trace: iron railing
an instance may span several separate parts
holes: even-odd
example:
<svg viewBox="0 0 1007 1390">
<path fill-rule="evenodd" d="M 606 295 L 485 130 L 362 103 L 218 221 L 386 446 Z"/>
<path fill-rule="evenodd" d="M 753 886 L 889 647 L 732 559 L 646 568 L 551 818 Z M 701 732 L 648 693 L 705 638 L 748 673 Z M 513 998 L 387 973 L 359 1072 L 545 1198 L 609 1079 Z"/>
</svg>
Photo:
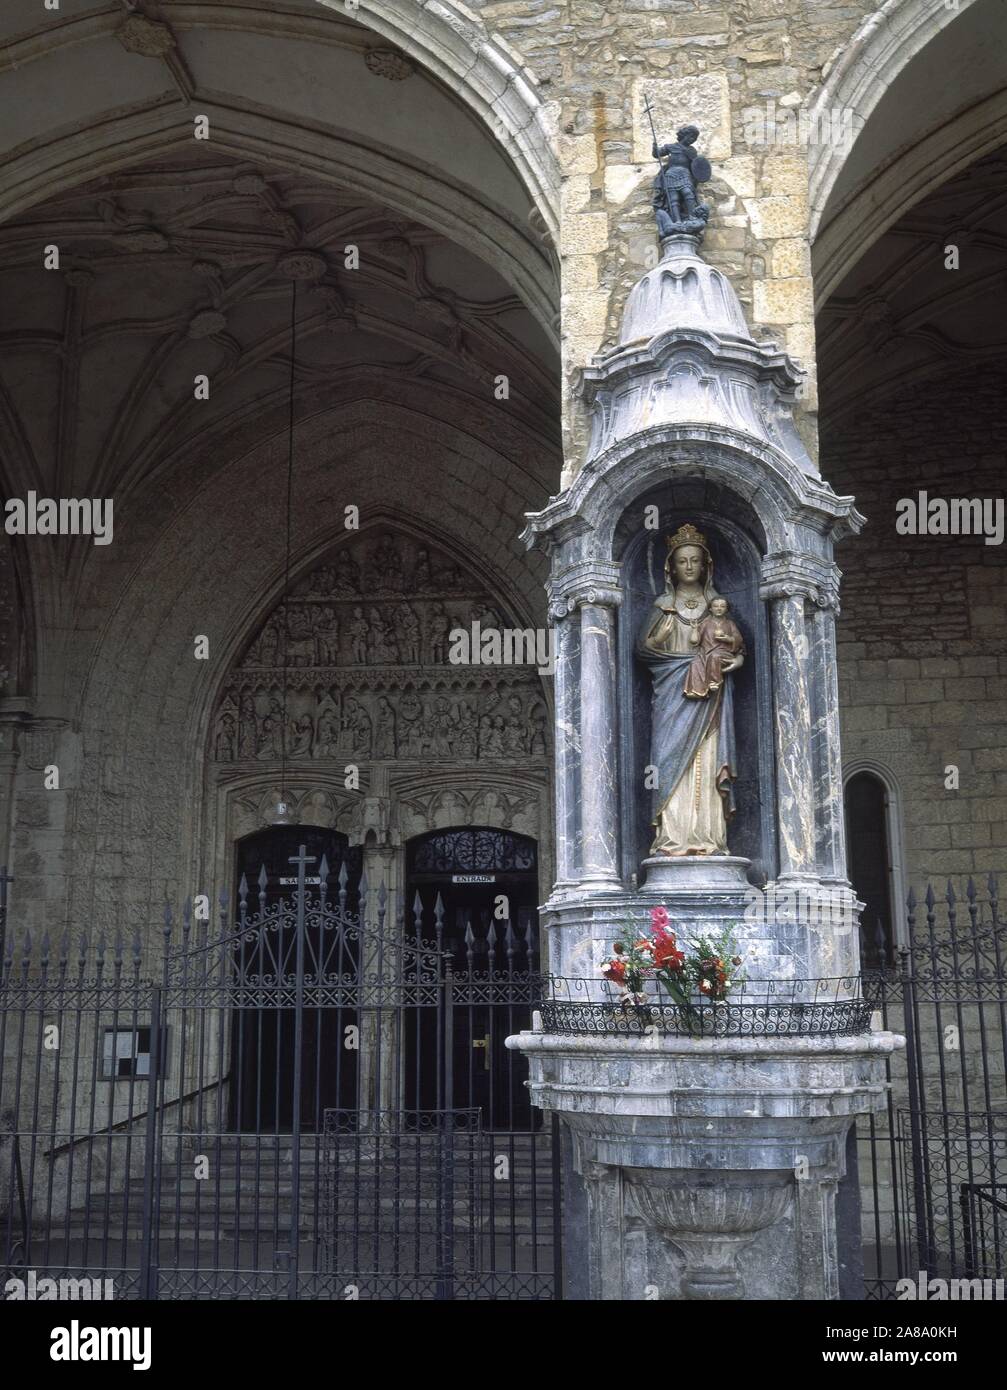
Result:
<svg viewBox="0 0 1007 1390">
<path fill-rule="evenodd" d="M 646 996 L 642 1001 L 605 981 L 545 976 L 540 1011 L 545 1032 L 575 1035 L 665 1035 L 688 1037 L 815 1037 L 855 1035 L 867 1031 L 873 1007 L 862 995 L 857 977 L 759 981 L 746 979 L 724 1001 L 711 1001 L 698 994 L 686 1005 L 671 999 L 653 979 L 646 982 Z"/>
<path fill-rule="evenodd" d="M 301 846 L 292 893 L 280 898 L 263 874 L 254 892 L 243 879 L 235 906 L 221 899 L 215 924 L 187 908 L 178 924 L 167 911 L 160 934 L 109 941 L 8 935 L 0 968 L 0 1276 L 31 1268 L 40 1278 L 111 1278 L 115 1298 L 329 1298 L 355 1282 L 363 1297 L 548 1299 L 559 1296 L 559 1135 L 528 1103 L 521 1058 L 504 1047 L 504 1038 L 530 1025 L 538 965 L 533 923 L 468 927 L 455 950 L 447 950 L 443 907 L 437 894 L 417 895 L 410 912 L 360 881 L 360 911 L 349 911 L 345 864 L 331 892 L 326 861 L 315 866 Z M 445 1115 L 469 1117 L 464 1129 L 444 1124 Z"/>
<path fill-rule="evenodd" d="M 862 1199 L 866 1297 L 876 1299 L 893 1298 L 900 1278 L 962 1277 L 978 1270 L 991 1277 L 1005 1277 L 1007 1263 L 999 1200 L 987 1199 L 1007 1182 L 1007 928 L 1000 912 L 997 878 L 990 874 L 982 894 L 971 877 L 960 894 L 950 881 L 940 898 L 929 883 L 920 900 L 912 891 L 907 900 L 908 935 L 892 967 L 863 975 L 864 997 L 873 1003 L 877 1025 L 906 1035 L 906 1050 L 887 1059 L 889 1098 L 886 1112 L 859 1122 L 859 1162 Z"/>
</svg>

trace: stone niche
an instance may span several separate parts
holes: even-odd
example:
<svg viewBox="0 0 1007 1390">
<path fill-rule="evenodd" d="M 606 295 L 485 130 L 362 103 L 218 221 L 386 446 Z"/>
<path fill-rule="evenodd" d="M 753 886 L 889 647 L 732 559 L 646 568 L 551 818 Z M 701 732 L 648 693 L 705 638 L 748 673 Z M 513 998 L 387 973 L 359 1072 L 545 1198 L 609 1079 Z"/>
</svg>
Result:
<svg viewBox="0 0 1007 1390">
<path fill-rule="evenodd" d="M 524 540 L 548 552 L 550 608 L 557 631 L 555 762 L 558 872 L 550 904 L 561 960 L 573 975 L 595 971 L 611 944 L 614 919 L 628 931 L 659 902 L 696 932 L 734 925 L 760 978 L 853 977 L 857 972 L 854 899 L 846 876 L 834 634 L 840 575 L 832 557 L 835 540 L 858 531 L 863 523 L 850 498 L 837 496 L 818 473 L 793 424 L 793 410 L 804 373 L 776 346 L 753 339 L 729 279 L 701 260 L 696 236 L 666 237 L 660 262 L 629 292 L 619 342 L 583 369 L 579 388 L 594 421 L 586 461 L 571 486 L 530 518 Z M 650 758 L 651 686 L 634 653 L 649 606 L 662 589 L 667 536 L 688 521 L 707 537 L 714 564 L 714 587 L 730 604 L 749 654 L 732 682 L 737 750 L 736 811 L 728 826 L 727 854 L 659 862 L 647 855 L 654 807 L 643 775 Z M 788 893 L 846 909 L 845 931 L 814 921 L 747 921 L 753 884 L 778 900 Z"/>
<path fill-rule="evenodd" d="M 627 882 L 637 872 L 653 837 L 651 793 L 644 786 L 638 771 L 648 762 L 651 736 L 651 686 L 646 672 L 635 659 L 635 647 L 655 597 L 664 587 L 665 536 L 691 520 L 706 537 L 713 557 L 716 590 L 730 602 L 730 614 L 744 635 L 748 658 L 734 680 L 734 715 L 738 745 L 737 810 L 728 827 L 729 852 L 750 861 L 749 877 L 756 883 L 775 878 L 778 866 L 773 805 L 774 776 L 772 684 L 769 615 L 759 592 L 765 538 L 755 512 L 735 494 L 709 482 L 683 480 L 649 492 L 627 510 L 616 529 L 614 550 L 622 570 L 623 599 L 618 618 L 618 708 L 628 716 L 620 720 L 620 800 L 625 810 L 625 832 L 621 837 L 621 874 Z M 656 529 L 643 529 L 639 521 L 649 507 L 655 509 L 660 523 Z"/>
</svg>

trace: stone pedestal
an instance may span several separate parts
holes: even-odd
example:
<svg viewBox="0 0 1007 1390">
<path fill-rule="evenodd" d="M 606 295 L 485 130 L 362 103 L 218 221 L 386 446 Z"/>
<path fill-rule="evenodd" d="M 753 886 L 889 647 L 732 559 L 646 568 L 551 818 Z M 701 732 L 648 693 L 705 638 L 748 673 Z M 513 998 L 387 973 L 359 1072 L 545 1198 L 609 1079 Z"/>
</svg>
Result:
<svg viewBox="0 0 1007 1390">
<path fill-rule="evenodd" d="M 560 1114 L 573 1135 L 574 1165 L 586 1188 L 588 1221 L 587 1266 L 574 1274 L 573 1296 L 604 1300 L 827 1299 L 839 1297 L 835 1217 L 836 1186 L 845 1171 L 845 1139 L 854 1115 L 881 1110 L 886 1103 L 885 1059 L 902 1041 L 888 1032 L 866 1036 L 789 1038 L 581 1037 L 525 1032 L 507 1041 L 529 1058 L 533 1102 Z"/>
<path fill-rule="evenodd" d="M 744 891 L 748 888 L 747 872 L 751 862 L 744 857 L 724 855 L 720 856 L 655 856 L 644 859 L 641 866 L 646 889 L 674 894 L 704 893 L 709 890 L 728 888 Z"/>
</svg>

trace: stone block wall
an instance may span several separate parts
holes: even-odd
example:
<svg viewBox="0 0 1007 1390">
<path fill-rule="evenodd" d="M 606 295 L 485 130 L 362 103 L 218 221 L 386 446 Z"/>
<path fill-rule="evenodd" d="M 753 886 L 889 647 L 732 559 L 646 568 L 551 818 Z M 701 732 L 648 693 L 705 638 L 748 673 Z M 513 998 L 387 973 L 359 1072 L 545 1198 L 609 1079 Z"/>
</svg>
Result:
<svg viewBox="0 0 1007 1390">
<path fill-rule="evenodd" d="M 624 297 L 655 249 L 650 185 L 655 172 L 644 100 L 648 98 L 663 142 L 687 119 L 702 128 L 698 146 L 713 164 L 714 177 L 704 190 L 712 211 L 703 255 L 730 275 L 750 322 L 766 337 L 776 340 L 811 372 L 798 420 L 807 445 L 814 455 L 815 417 L 813 294 L 809 260 L 808 143 L 786 138 L 799 127 L 794 115 L 815 91 L 874 4 L 799 0 L 638 0 L 508 0 L 479 4 L 470 7 L 490 32 L 504 40 L 538 80 L 541 99 L 552 106 L 561 174 L 560 235 L 563 352 L 568 376 L 616 337 Z M 568 435 L 567 466 L 572 472 L 583 447 L 583 422 L 574 418 Z M 751 111 L 764 113 L 773 138 L 759 139 Z"/>
<path fill-rule="evenodd" d="M 905 833 L 904 858 L 906 885 L 1007 869 L 1007 556 L 1004 545 L 986 545 L 981 537 L 896 534 L 897 500 L 926 491 L 930 497 L 1004 499 L 1007 467 L 1007 376 L 992 367 L 917 384 L 895 399 L 822 429 L 822 472 L 838 493 L 854 493 L 868 523 L 861 535 L 837 547 L 843 608 L 837 625 L 844 761 L 869 759 L 888 767 L 898 782 Z M 958 790 L 945 787 L 950 767 L 958 768 Z"/>
</svg>

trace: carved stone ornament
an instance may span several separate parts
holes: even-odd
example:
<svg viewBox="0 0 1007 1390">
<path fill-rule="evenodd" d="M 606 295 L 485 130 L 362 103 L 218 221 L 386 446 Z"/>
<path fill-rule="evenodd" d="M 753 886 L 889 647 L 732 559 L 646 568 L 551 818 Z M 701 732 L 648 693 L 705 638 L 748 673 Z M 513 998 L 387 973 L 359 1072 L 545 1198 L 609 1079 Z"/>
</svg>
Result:
<svg viewBox="0 0 1007 1390">
<path fill-rule="evenodd" d="M 840 573 L 837 565 L 832 560 L 820 560 L 806 555 L 778 554 L 767 556 L 763 562 L 760 595 L 763 601 L 800 596 L 820 608 L 838 613 Z"/>
<path fill-rule="evenodd" d="M 163 57 L 176 46 L 175 37 L 167 24 L 151 20 L 141 15 L 132 15 L 125 20 L 116 31 L 116 36 L 126 51 L 142 56 Z"/>
<path fill-rule="evenodd" d="M 209 337 L 224 330 L 227 324 L 226 316 L 217 310 L 209 309 L 196 313 L 190 321 L 188 328 L 188 335 L 190 339 L 198 340 Z"/>
<path fill-rule="evenodd" d="M 267 191 L 268 185 L 266 180 L 261 174 L 254 172 L 245 172 L 237 175 L 233 178 L 232 186 L 235 192 L 242 196 L 259 196 Z"/>
<path fill-rule="evenodd" d="M 211 757 L 221 763 L 329 759 L 341 766 L 358 759 L 378 762 L 543 764 L 547 754 L 548 720 L 539 677 L 534 667 L 453 664 L 449 657 L 452 630 L 501 629 L 507 623 L 480 586 L 444 552 L 398 533 L 385 531 L 344 541 L 265 618 L 228 677 L 211 725 Z"/>
<path fill-rule="evenodd" d="M 790 1173 L 753 1173 L 712 1175 L 708 1181 L 698 1181 L 694 1172 L 678 1178 L 670 1171 L 634 1171 L 627 1176 L 634 1203 L 645 1223 L 657 1229 L 682 1256 L 685 1262 L 681 1296 L 694 1300 L 744 1299 L 745 1292 L 737 1257 L 759 1232 L 777 1223 L 786 1211 L 792 1188 Z"/>
<path fill-rule="evenodd" d="M 371 48 L 365 55 L 365 63 L 369 71 L 379 77 L 395 82 L 402 81 L 412 75 L 415 69 L 411 61 L 396 50 L 388 48 Z"/>
<path fill-rule="evenodd" d="M 51 725 L 37 725 L 24 728 L 20 734 L 20 741 L 23 761 L 27 767 L 34 771 L 41 771 L 47 766 L 55 762 L 59 736 L 59 728 Z"/>
<path fill-rule="evenodd" d="M 277 263 L 277 271 L 288 279 L 302 281 L 313 281 L 321 279 L 327 271 L 327 263 L 324 256 L 314 251 L 293 251 L 282 256 Z"/>
</svg>

